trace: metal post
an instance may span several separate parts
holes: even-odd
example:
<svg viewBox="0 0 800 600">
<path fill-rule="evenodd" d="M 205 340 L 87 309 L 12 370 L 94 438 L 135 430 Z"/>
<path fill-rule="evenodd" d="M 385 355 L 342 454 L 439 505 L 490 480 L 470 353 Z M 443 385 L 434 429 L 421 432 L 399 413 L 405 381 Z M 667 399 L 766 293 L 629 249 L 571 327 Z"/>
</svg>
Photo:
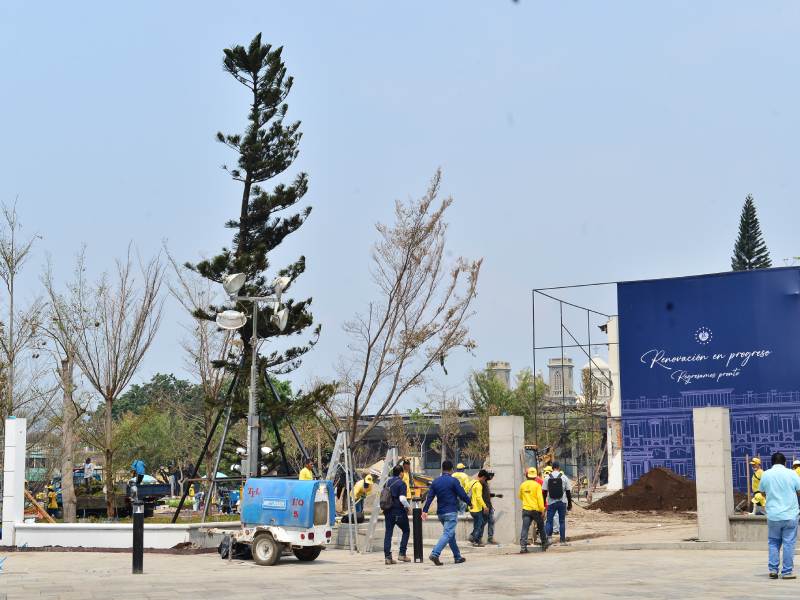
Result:
<svg viewBox="0 0 800 600">
<path fill-rule="evenodd" d="M 207 451 L 220 420 L 224 412 L 225 408 L 221 408 L 218 412 L 210 432 L 205 441 L 204 445 L 191 473 L 189 480 L 195 479 L 201 462 Z M 231 395 L 237 383 L 240 371 L 243 367 L 244 363 L 244 355 L 243 355 L 236 371 L 233 376 L 226 392 L 226 406 L 230 401 Z M 181 490 L 181 498 L 178 506 L 172 518 L 171 523 L 176 522 L 185 502 L 188 492 L 188 485 L 186 488 Z"/>
<path fill-rule="evenodd" d="M 209 487 L 208 497 L 204 506 L 201 522 L 204 523 L 208 514 L 209 506 L 214 493 L 216 490 L 216 475 L 219 469 L 222 454 L 230 423 L 231 411 L 230 403 L 226 408 L 226 416 L 224 426 L 213 468 L 213 472 L 211 475 L 211 483 Z"/>
<path fill-rule="evenodd" d="M 138 499 L 132 500 L 133 537 L 132 554 L 132 574 L 143 574 L 143 536 L 144 514 L 144 503 Z"/>
<path fill-rule="evenodd" d="M 423 511 L 416 500 L 412 512 L 413 536 L 413 546 L 414 562 L 423 562 L 423 527 L 421 515 Z"/>
<path fill-rule="evenodd" d="M 258 342 L 257 327 L 258 305 L 258 301 L 253 301 L 253 333 L 250 341 L 252 353 L 251 357 L 250 380 L 248 411 L 247 465 L 247 471 L 246 475 L 249 477 L 259 477 L 258 469 L 259 459 L 258 453 L 259 419 L 257 412 L 257 403 L 256 399 L 257 389 L 257 374 Z"/>
</svg>

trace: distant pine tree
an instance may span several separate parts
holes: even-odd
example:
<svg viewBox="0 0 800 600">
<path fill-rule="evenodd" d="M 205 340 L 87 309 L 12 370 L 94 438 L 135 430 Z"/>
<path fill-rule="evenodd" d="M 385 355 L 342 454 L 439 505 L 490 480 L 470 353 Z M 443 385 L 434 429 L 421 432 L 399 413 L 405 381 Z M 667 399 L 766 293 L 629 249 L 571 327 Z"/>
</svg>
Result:
<svg viewBox="0 0 800 600">
<path fill-rule="evenodd" d="M 748 194 L 745 200 L 740 219 L 738 239 L 735 244 L 731 265 L 733 271 L 738 271 L 768 268 L 772 266 L 768 250 L 762 236 L 753 196 Z"/>
</svg>

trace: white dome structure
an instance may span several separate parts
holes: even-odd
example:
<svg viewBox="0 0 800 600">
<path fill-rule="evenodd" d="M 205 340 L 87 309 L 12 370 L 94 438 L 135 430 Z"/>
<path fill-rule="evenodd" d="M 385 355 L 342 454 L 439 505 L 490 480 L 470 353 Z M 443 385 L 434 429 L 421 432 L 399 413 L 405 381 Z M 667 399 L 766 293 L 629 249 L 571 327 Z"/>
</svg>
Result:
<svg viewBox="0 0 800 600">
<path fill-rule="evenodd" d="M 611 398 L 611 370 L 607 362 L 599 356 L 596 355 L 581 368 L 582 377 L 580 381 L 584 382 L 584 373 L 588 374 L 591 373 L 593 385 L 596 395 L 595 402 L 599 404 L 607 404 Z M 586 401 L 586 390 L 582 390 L 583 392 L 580 400 L 585 403 Z"/>
</svg>

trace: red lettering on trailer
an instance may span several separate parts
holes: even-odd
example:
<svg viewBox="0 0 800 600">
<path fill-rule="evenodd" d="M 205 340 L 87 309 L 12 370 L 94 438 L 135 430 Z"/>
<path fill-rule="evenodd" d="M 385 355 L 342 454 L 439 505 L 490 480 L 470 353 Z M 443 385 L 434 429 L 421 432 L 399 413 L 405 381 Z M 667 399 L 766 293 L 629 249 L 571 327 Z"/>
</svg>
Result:
<svg viewBox="0 0 800 600">
<path fill-rule="evenodd" d="M 303 506 L 304 504 L 304 500 L 300 498 L 296 498 L 296 497 L 292 499 L 292 506 Z"/>
<path fill-rule="evenodd" d="M 293 511 L 293 518 L 297 519 L 298 517 L 299 519 L 299 515 L 298 511 Z"/>
<path fill-rule="evenodd" d="M 247 492 L 250 497 L 254 497 L 255 496 L 260 495 L 260 490 L 261 489 L 257 488 L 247 487 Z"/>
</svg>

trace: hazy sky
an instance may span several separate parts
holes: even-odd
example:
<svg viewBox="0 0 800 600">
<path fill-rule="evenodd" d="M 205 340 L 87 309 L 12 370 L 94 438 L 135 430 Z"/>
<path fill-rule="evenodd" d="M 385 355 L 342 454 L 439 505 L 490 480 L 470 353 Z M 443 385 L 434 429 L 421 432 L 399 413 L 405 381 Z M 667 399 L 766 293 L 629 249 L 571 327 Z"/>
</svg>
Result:
<svg viewBox="0 0 800 600">
<path fill-rule="evenodd" d="M 646 2 L 560 3 L 522 0 L 402 2 L 243 2 L 7 3 L 0 5 L 1 108 L 0 199 L 11 202 L 17 194 L 25 230 L 44 236 L 24 278 L 23 298 L 35 297 L 45 251 L 52 254 L 59 273 L 68 276 L 74 255 L 85 242 L 92 271 L 108 269 L 132 239 L 144 255 L 157 252 L 164 238 L 181 261 L 213 254 L 231 239 L 222 223 L 236 215 L 240 190 L 218 166 L 235 158 L 213 138 L 216 131 L 241 131 L 247 111 L 245 91 L 221 69 L 222 48 L 247 42 L 260 30 L 265 40 L 285 47 L 284 58 L 295 80 L 288 118 L 301 120 L 304 135 L 296 168 L 309 172 L 312 216 L 271 258 L 280 267 L 303 252 L 309 268 L 294 289 L 295 296 L 314 295 L 314 317 L 323 324 L 322 340 L 292 379 L 329 376 L 346 342 L 340 325 L 374 296 L 367 272 L 375 222 L 391 220 L 394 199 L 420 195 L 437 166 L 444 169 L 444 190 L 456 199 L 449 213 L 452 254 L 485 258 L 472 330 L 479 347 L 473 356 L 450 357 L 447 383 L 458 384 L 489 360 L 510 360 L 515 371 L 531 364 L 531 288 L 549 285 L 648 278 L 728 270 L 743 197 L 753 192 L 773 262 L 800 254 L 797 152 L 800 97 L 800 6 L 795 2 Z M 171 301 L 159 337 L 136 380 L 148 379 L 155 371 L 182 373 L 181 335 L 186 316 Z M 558 340 L 557 312 L 551 306 L 536 319 L 543 342 Z M 574 299 L 614 312 L 613 291 L 576 293 Z"/>
</svg>

